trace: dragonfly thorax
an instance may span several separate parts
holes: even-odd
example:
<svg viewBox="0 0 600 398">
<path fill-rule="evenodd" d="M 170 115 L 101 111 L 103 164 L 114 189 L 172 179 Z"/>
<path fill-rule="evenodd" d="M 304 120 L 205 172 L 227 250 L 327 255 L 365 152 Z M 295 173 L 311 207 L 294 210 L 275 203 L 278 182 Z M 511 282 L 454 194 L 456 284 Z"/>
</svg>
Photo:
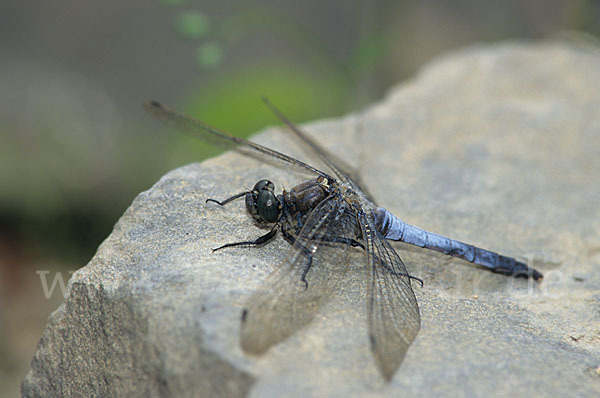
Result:
<svg viewBox="0 0 600 398">
<path fill-rule="evenodd" d="M 308 180 L 293 187 L 289 192 L 285 191 L 283 193 L 283 199 L 287 208 L 292 213 L 300 212 L 303 213 L 309 212 L 328 196 L 328 187 L 324 184 L 324 180 L 321 178 Z"/>
<path fill-rule="evenodd" d="M 282 207 L 280 202 L 274 192 L 274 184 L 270 181 L 266 179 L 262 179 L 256 183 L 252 190 L 246 194 L 245 199 L 246 206 L 248 211 L 256 221 L 260 222 L 273 223 L 278 221 L 281 215 Z"/>
</svg>

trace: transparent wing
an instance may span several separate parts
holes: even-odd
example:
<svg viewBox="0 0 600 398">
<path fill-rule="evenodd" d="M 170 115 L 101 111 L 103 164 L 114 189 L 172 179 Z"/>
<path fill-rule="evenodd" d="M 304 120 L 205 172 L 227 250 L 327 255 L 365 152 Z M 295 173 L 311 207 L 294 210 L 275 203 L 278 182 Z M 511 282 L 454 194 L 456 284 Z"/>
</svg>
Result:
<svg viewBox="0 0 600 398">
<path fill-rule="evenodd" d="M 240 339 L 243 350 L 252 354 L 261 354 L 271 346 L 285 339 L 311 321 L 320 307 L 325 303 L 338 284 L 347 269 L 346 262 L 350 240 L 356 237 L 357 226 L 355 216 L 345 209 L 343 202 L 329 198 L 320 203 L 310 215 L 295 241 L 288 257 L 263 283 L 259 289 L 252 294 L 243 313 Z M 301 280 L 306 271 L 309 257 L 312 256 L 312 263 L 305 277 L 307 285 Z"/>
<path fill-rule="evenodd" d="M 375 203 L 372 197 L 365 188 L 357 171 L 346 163 L 329 152 L 319 144 L 308 136 L 294 124 L 266 98 L 262 99 L 272 112 L 306 145 L 314 152 L 317 156 L 333 173 L 338 180 L 348 184 L 358 191 L 362 192 L 371 202 Z"/>
<path fill-rule="evenodd" d="M 226 148 L 232 148 L 239 147 L 252 150 L 252 153 L 256 155 L 260 154 L 267 155 L 269 159 L 282 161 L 289 165 L 295 166 L 310 172 L 328 178 L 327 174 L 301 161 L 274 150 L 233 135 L 213 127 L 201 121 L 181 113 L 167 106 L 155 101 L 148 101 L 143 104 L 144 109 L 156 117 L 173 126 L 204 141 L 208 142 L 214 145 Z"/>
<path fill-rule="evenodd" d="M 396 252 L 373 226 L 363 212 L 359 215 L 360 225 L 364 240 L 369 277 L 367 302 L 371 349 L 379 369 L 388 382 L 401 363 L 408 348 L 416 336 L 420 328 L 420 316 L 417 302 L 404 264 Z"/>
</svg>

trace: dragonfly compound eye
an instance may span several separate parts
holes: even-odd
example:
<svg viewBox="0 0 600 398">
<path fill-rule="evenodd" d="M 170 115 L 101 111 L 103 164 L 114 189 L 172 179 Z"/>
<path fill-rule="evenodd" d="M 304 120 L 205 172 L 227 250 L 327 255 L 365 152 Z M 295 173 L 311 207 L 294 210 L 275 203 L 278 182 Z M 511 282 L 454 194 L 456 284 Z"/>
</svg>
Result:
<svg viewBox="0 0 600 398">
<path fill-rule="evenodd" d="M 256 203 L 256 207 L 261 218 L 265 221 L 269 223 L 273 223 L 278 221 L 280 214 L 280 205 L 279 201 L 273 192 L 268 190 L 263 190 L 259 192 L 258 197 Z"/>
<path fill-rule="evenodd" d="M 255 184 L 252 190 L 246 194 L 245 199 L 247 210 L 254 219 L 259 222 L 276 222 L 279 217 L 279 203 L 274 194 L 274 184 L 270 181 L 266 179 L 262 179 Z M 262 213 L 259 213 L 258 202 L 262 194 L 263 199 L 261 201 Z M 276 203 L 277 214 L 273 215 L 272 203 Z M 269 201 L 273 196 L 274 200 Z M 275 217 L 275 221 L 270 221 Z"/>
<path fill-rule="evenodd" d="M 253 192 L 260 192 L 263 190 L 265 190 L 273 192 L 274 190 L 274 184 L 270 181 L 266 179 L 262 179 L 256 183 L 253 189 Z"/>
</svg>

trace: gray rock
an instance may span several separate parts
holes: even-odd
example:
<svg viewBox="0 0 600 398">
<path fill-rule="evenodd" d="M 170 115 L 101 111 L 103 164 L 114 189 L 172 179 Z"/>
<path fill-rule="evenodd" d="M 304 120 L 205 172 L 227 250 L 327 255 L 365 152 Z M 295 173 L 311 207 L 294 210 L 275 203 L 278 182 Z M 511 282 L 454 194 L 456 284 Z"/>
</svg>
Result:
<svg viewBox="0 0 600 398">
<path fill-rule="evenodd" d="M 280 238 L 263 248 L 211 252 L 211 247 L 264 234 L 250 221 L 240 200 L 223 208 L 203 202 L 207 198 L 224 198 L 269 176 L 280 190 L 303 180 L 303 176 L 234 152 L 172 171 L 134 201 L 89 264 L 72 275 L 66 302 L 51 316 L 22 387 L 23 396 L 238 396 L 407 395 L 496 396 L 500 395 L 593 396 L 600 394 L 600 156 L 600 50 L 583 44 L 551 43 L 543 44 L 508 44 L 467 49 L 436 60 L 414 79 L 395 88 L 386 99 L 364 111 L 343 118 L 308 124 L 304 129 L 360 169 L 364 180 L 378 202 L 409 223 L 528 261 L 546 275 L 542 283 L 505 278 L 444 255 L 394 243 L 411 273 L 425 280 L 424 288 L 414 286 L 422 314 L 422 329 L 392 381 L 387 385 L 377 372 L 367 344 L 364 275 L 359 249 L 353 254 L 348 281 L 309 326 L 260 357 L 247 357 L 239 347 L 240 312 L 249 296 L 282 259 L 289 245 Z M 283 129 L 268 129 L 255 140 L 312 162 Z"/>
</svg>

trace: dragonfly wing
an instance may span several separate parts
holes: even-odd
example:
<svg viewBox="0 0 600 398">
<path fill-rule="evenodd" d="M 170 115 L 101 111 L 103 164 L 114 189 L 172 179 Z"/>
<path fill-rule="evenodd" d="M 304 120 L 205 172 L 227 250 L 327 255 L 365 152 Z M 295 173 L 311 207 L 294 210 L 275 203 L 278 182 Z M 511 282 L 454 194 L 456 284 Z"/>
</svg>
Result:
<svg viewBox="0 0 600 398">
<path fill-rule="evenodd" d="M 359 215 L 360 227 L 363 235 L 369 276 L 368 285 L 368 314 L 371 349 L 379 369 L 388 382 L 401 363 L 408 348 L 416 336 L 420 328 L 420 316 L 417 302 L 404 264 L 396 252 L 374 227 L 364 213 Z"/>
<path fill-rule="evenodd" d="M 243 148 L 250 151 L 255 155 L 261 154 L 266 155 L 268 159 L 281 161 L 287 164 L 324 177 L 328 177 L 327 174 L 303 162 L 285 154 L 233 135 L 209 125 L 201 121 L 181 113 L 165 105 L 155 101 L 148 101 L 143 104 L 144 109 L 159 119 L 193 136 L 211 144 L 229 149 L 232 148 Z"/>
<path fill-rule="evenodd" d="M 243 350 L 252 354 L 261 354 L 271 346 L 285 339 L 310 322 L 318 310 L 327 300 L 335 289 L 345 272 L 349 244 L 349 240 L 356 237 L 356 218 L 343 208 L 343 202 L 327 198 L 315 208 L 308 218 L 303 228 L 298 235 L 286 260 L 268 277 L 260 288 L 252 294 L 243 312 L 240 339 Z M 312 255 L 312 262 L 307 273 L 308 260 Z M 305 273 L 306 284 L 302 279 Z"/>
<path fill-rule="evenodd" d="M 332 154 L 311 138 L 303 131 L 293 123 L 277 108 L 266 98 L 262 99 L 269 108 L 307 147 L 311 149 L 314 153 L 333 173 L 338 180 L 351 185 L 354 189 L 362 192 L 374 204 L 374 200 L 365 188 L 361 180 L 357 171 L 339 158 Z"/>
</svg>

